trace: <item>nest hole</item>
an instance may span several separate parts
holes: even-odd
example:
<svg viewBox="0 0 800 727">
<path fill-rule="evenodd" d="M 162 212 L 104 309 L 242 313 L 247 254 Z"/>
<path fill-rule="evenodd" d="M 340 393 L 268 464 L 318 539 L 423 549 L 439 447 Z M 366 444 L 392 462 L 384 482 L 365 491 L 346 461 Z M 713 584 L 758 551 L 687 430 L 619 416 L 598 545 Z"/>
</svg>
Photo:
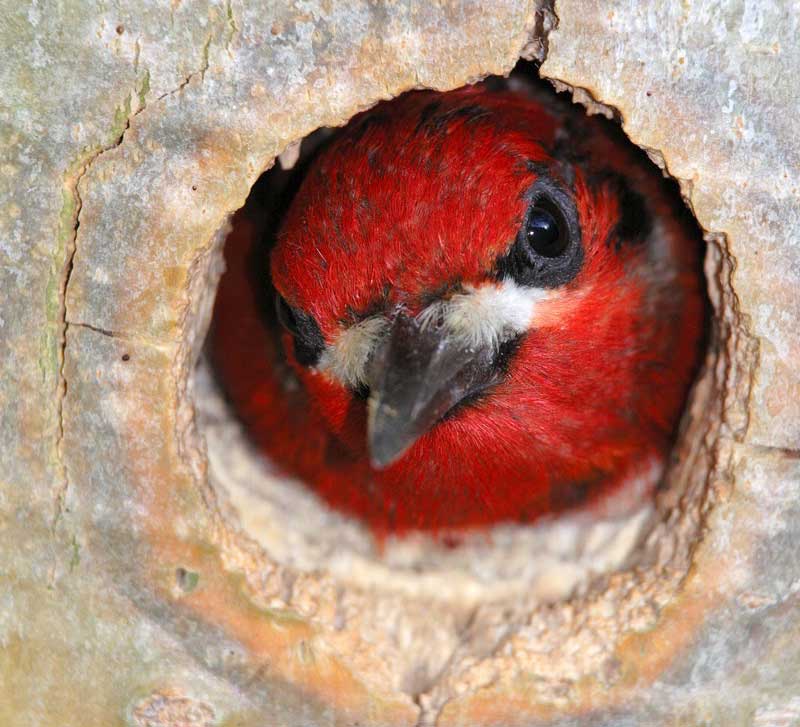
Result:
<svg viewBox="0 0 800 727">
<path fill-rule="evenodd" d="M 650 628 L 689 569 L 705 513 L 714 496 L 709 484 L 718 474 L 718 437 L 732 406 L 731 361 L 736 355 L 738 322 L 724 235 L 706 234 L 705 273 L 709 301 L 704 360 L 688 398 L 665 476 L 656 494 L 652 513 L 630 533 L 623 552 L 608 568 L 594 569 L 590 557 L 580 572 L 570 572 L 552 551 L 545 569 L 540 551 L 562 535 L 558 523 L 508 526 L 500 525 L 453 543 L 441 538 L 412 533 L 379 544 L 363 524 L 326 506 L 308 487 L 283 475 L 253 447 L 220 388 L 208 358 L 202 357 L 193 377 L 193 396 L 208 454 L 209 482 L 224 522 L 224 546 L 229 564 L 244 571 L 255 597 L 267 606 L 297 610 L 331 632 L 356 632 L 368 643 L 384 643 L 366 661 L 378 659 L 400 688 L 417 698 L 436 682 L 455 638 L 482 641 L 498 621 L 509 625 L 505 638 L 514 631 L 535 643 L 542 636 L 531 625 L 544 618 L 549 625 L 548 642 L 574 633 L 579 613 L 589 619 L 599 655 L 597 669 L 615 641 L 630 628 Z M 279 224 L 284 209 L 313 154 L 336 132 L 322 128 L 284 151 L 278 163 L 259 178 L 244 207 L 232 218 L 234 236 L 246 226 L 258 239 L 269 239 Z M 617 124 L 619 113 L 592 100 L 587 92 L 556 85 L 562 95 L 570 93 L 592 113 L 601 113 Z M 387 622 L 426 650 L 426 656 L 407 657 L 408 649 L 387 645 Z M 511 77 L 543 85 L 531 64 L 521 64 Z M 551 673 L 558 679 L 558 656 L 551 655 Z M 643 602 L 652 607 L 643 618 Z M 262 274 L 267 281 L 266 255 Z M 214 254 L 221 260 L 222 244 Z M 493 649 L 482 647 L 489 659 Z"/>
</svg>

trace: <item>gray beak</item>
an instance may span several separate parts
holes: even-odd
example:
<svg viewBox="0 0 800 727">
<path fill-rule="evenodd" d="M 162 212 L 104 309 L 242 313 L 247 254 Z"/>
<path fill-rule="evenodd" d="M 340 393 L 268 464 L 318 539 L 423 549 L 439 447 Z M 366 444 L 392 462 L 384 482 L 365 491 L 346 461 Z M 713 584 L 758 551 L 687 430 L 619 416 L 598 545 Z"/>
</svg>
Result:
<svg viewBox="0 0 800 727">
<path fill-rule="evenodd" d="M 370 395 L 368 403 L 368 444 L 372 467 L 383 470 L 401 458 L 417 440 L 439 422 L 443 416 L 460 402 L 497 382 L 500 375 L 495 371 L 493 351 L 472 348 L 436 326 L 422 327 L 416 319 L 400 313 L 395 317 L 385 343 L 377 353 L 370 367 Z"/>
</svg>

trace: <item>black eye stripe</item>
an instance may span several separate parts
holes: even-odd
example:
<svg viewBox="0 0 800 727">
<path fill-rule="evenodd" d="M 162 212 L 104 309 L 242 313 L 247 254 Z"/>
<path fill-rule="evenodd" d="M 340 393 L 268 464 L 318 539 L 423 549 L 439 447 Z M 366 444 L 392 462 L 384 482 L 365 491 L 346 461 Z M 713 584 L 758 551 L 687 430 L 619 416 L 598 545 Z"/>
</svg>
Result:
<svg viewBox="0 0 800 727">
<path fill-rule="evenodd" d="M 653 217 L 645 198 L 639 191 L 635 189 L 623 175 L 612 171 L 605 171 L 590 178 L 590 182 L 596 186 L 607 185 L 617 197 L 619 206 L 619 220 L 609 234 L 606 243 L 609 247 L 613 243 L 617 252 L 626 244 L 641 244 L 649 237 L 653 228 Z"/>
<path fill-rule="evenodd" d="M 294 335 L 297 335 L 297 321 L 293 310 L 288 304 L 283 297 L 276 293 L 275 302 L 276 315 L 281 325 L 288 331 Z"/>
<path fill-rule="evenodd" d="M 290 307 L 284 298 L 276 293 L 276 311 L 278 319 L 282 326 L 293 335 L 294 343 L 294 353 L 296 361 L 304 366 L 313 366 L 317 364 L 326 345 L 320 329 L 313 317 L 302 311 Z"/>
</svg>

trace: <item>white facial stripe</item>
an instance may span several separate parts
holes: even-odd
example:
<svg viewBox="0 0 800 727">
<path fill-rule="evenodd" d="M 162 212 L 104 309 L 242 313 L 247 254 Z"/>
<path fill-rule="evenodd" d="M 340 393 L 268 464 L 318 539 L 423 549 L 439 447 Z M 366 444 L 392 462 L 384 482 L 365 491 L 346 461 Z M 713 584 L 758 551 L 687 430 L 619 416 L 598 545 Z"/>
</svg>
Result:
<svg viewBox="0 0 800 727">
<path fill-rule="evenodd" d="M 446 300 L 436 301 L 419 313 L 417 318 L 423 330 L 431 326 L 439 328 L 442 334 L 454 337 L 469 348 L 496 350 L 501 344 L 527 331 L 535 320 L 537 304 L 556 295 L 555 291 L 517 285 L 512 279 L 506 279 L 498 283 L 489 283 L 478 286 L 464 286 L 464 292 L 456 294 Z M 340 332 L 335 341 L 325 348 L 317 368 L 333 376 L 346 385 L 357 387 L 365 383 L 366 366 L 377 345 L 390 328 L 390 321 L 386 317 L 378 315 L 364 320 Z"/>
<path fill-rule="evenodd" d="M 536 305 L 551 294 L 544 289 L 519 286 L 513 280 L 505 279 L 499 283 L 476 286 L 465 286 L 465 292 L 453 295 L 450 299 L 434 303 L 420 314 L 423 327 L 432 322 L 443 321 L 443 329 L 469 347 L 496 350 L 500 344 L 527 331 L 534 320 Z"/>
<path fill-rule="evenodd" d="M 373 316 L 342 330 L 332 344 L 327 346 L 321 357 L 317 368 L 330 374 L 345 384 L 355 388 L 365 383 L 365 371 L 369 358 L 379 341 L 388 330 L 390 324 L 388 319 L 383 316 Z"/>
</svg>

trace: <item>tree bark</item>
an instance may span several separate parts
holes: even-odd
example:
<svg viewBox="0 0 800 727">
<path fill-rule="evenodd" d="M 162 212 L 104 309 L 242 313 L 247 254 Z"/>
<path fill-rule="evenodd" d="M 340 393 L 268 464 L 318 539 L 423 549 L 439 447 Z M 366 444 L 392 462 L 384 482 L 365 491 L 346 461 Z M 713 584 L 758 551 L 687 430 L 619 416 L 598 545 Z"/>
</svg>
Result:
<svg viewBox="0 0 800 727">
<path fill-rule="evenodd" d="M 288 725 L 774 724 L 799 717 L 800 421 L 800 175 L 798 10 L 789 2 L 704 1 L 683 5 L 561 0 L 554 9 L 535 0 L 427 2 L 192 0 L 180 2 L 65 0 L 57 4 L 0 0 L 0 277 L 0 724 L 81 726 Z M 390 619 L 370 593 L 344 587 L 328 574 L 283 568 L 233 528 L 208 480 L 204 441 L 195 424 L 189 377 L 201 347 L 227 221 L 277 154 L 318 127 L 341 125 L 357 111 L 414 87 L 447 89 L 511 69 L 520 56 L 545 57 L 542 74 L 567 84 L 591 107 L 596 100 L 619 111 L 626 132 L 674 175 L 707 233 L 709 290 L 715 318 L 711 353 L 682 449 L 696 499 L 676 501 L 660 529 L 665 554 L 657 569 L 633 583 L 623 575 L 586 600 L 514 613 L 512 630 L 491 608 L 476 608 L 468 624 L 442 618 L 442 630 L 419 627 L 407 645 L 395 618 L 431 622 L 427 602 L 398 601 Z M 445 654 L 434 673 L 411 674 L 426 648 Z M 702 538 L 670 548 L 700 526 Z M 607 612 L 625 608 L 624 628 Z"/>
</svg>

